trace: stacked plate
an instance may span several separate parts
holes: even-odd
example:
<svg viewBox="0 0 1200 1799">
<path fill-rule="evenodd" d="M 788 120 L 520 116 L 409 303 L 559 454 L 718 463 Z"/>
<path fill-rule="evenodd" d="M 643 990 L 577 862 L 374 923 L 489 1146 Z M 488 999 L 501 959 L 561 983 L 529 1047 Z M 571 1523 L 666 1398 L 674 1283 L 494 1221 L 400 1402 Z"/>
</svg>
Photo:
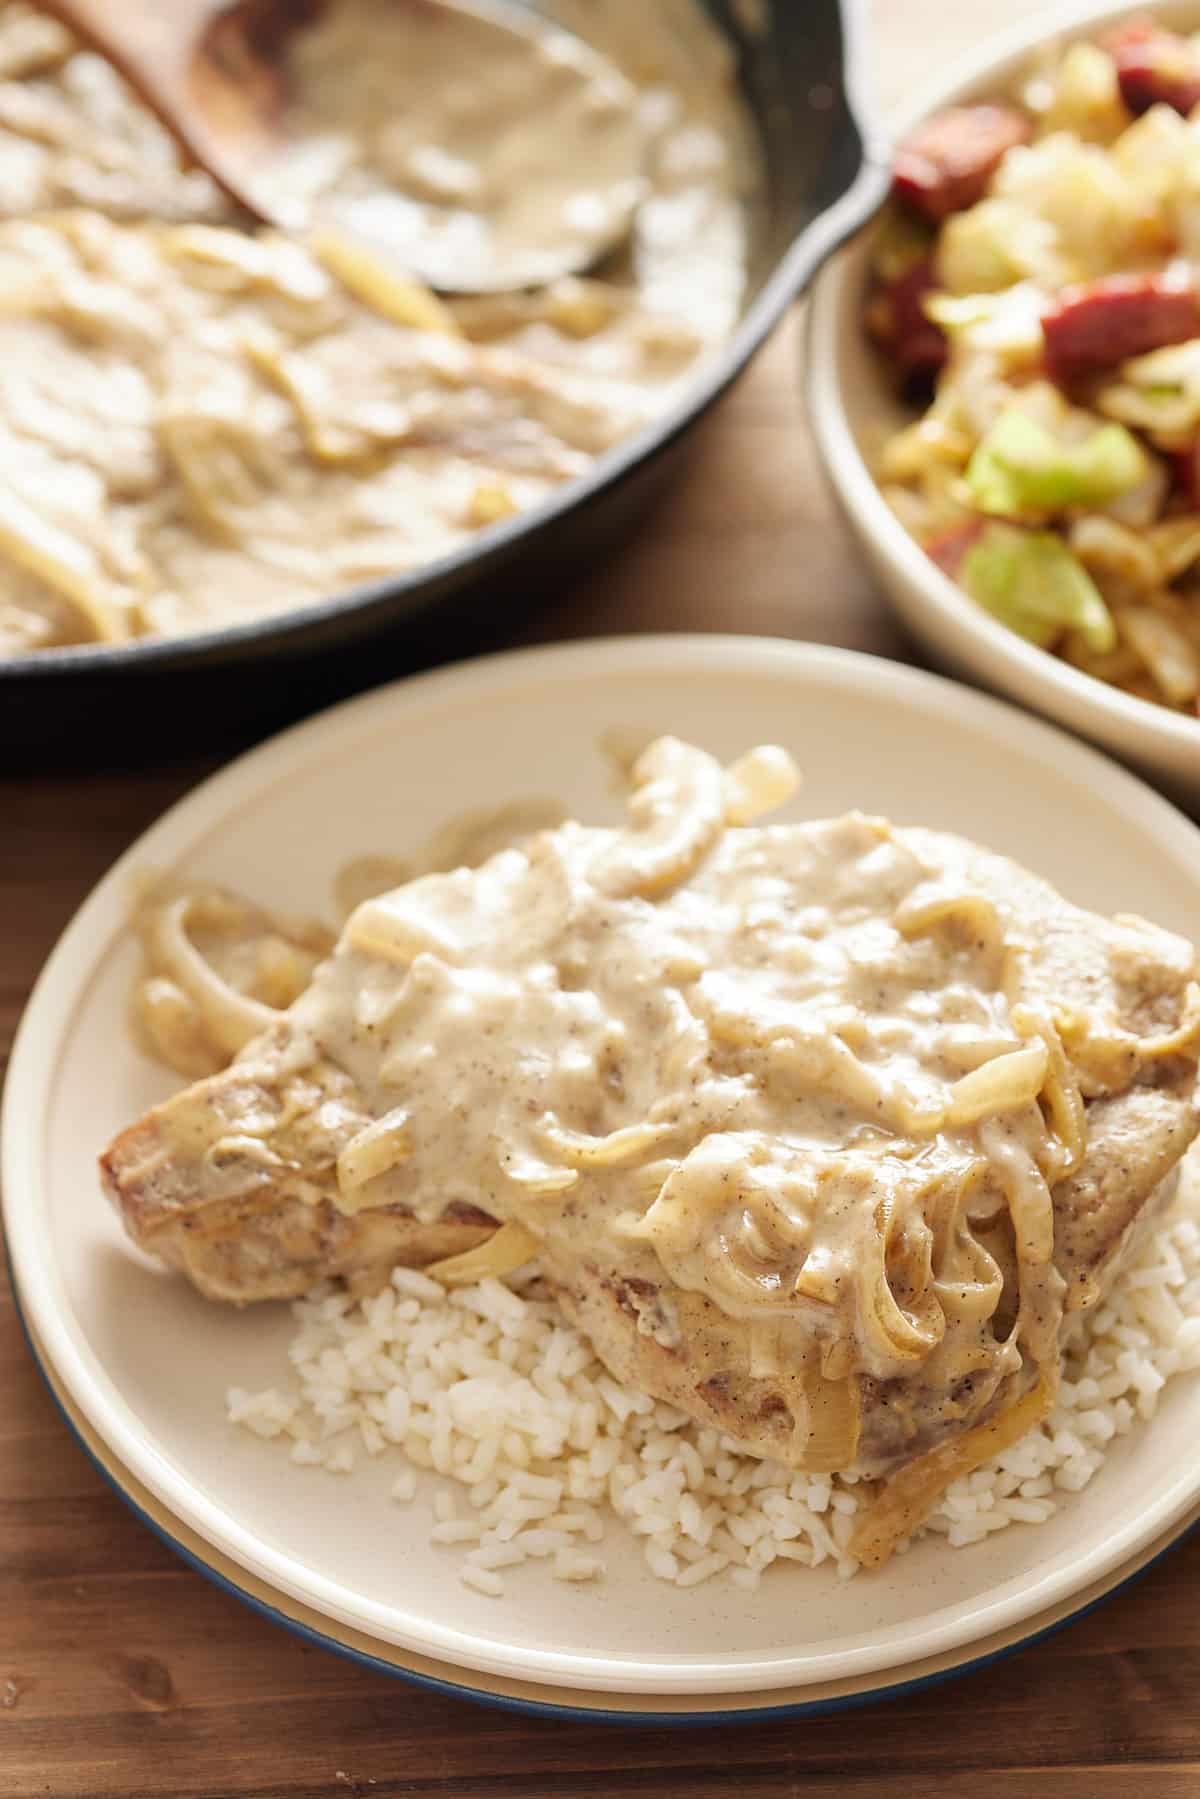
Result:
<svg viewBox="0 0 1200 1799">
<path fill-rule="evenodd" d="M 600 742 L 614 732 L 675 732 L 730 758 L 757 741 L 785 742 L 805 770 L 804 786 L 784 817 L 817 817 L 856 808 L 963 833 L 1036 868 L 1074 900 L 1103 912 L 1152 909 L 1158 923 L 1189 933 L 1200 910 L 1200 832 L 1146 788 L 1073 740 L 1004 705 L 930 676 L 844 652 L 753 639 L 673 638 L 615 641 L 504 656 L 427 676 L 344 705 L 245 757 L 179 804 L 119 862 L 81 910 L 47 965 L 22 1024 L 8 1079 L 2 1136 L 3 1214 L 18 1295 L 34 1352 L 68 1419 L 103 1471 L 148 1522 L 206 1572 L 291 1627 L 377 1666 L 500 1703 L 634 1717 L 693 1719 L 841 1704 L 969 1666 L 1053 1627 L 1119 1585 L 1186 1530 L 1200 1508 L 1200 1384 L 1172 1382 L 1155 1419 L 1123 1440 L 1090 1485 L 1041 1526 L 1014 1526 L 959 1554 L 928 1537 L 881 1572 L 844 1581 L 826 1569 L 774 1571 L 752 1595 L 719 1578 L 689 1591 L 649 1582 L 639 1546 L 614 1519 L 604 1549 L 607 1577 L 587 1587 L 553 1582 L 542 1563 L 518 1571 L 501 1601 L 462 1586 L 454 1550 L 431 1546 L 432 1483 L 403 1509 L 387 1496 L 398 1469 L 388 1454 L 345 1479 L 292 1464 L 282 1446 L 230 1430 L 224 1390 L 286 1383 L 289 1320 L 283 1308 L 217 1308 L 133 1255 L 99 1194 L 94 1155 L 113 1133 L 171 1089 L 128 1040 L 125 1000 L 137 953 L 129 928 L 131 894 L 145 872 L 227 884 L 268 907 L 328 914 L 335 869 L 365 851 L 405 852 L 450 816 L 519 799 L 555 800 L 587 820 L 616 820 L 620 808 Z"/>
</svg>

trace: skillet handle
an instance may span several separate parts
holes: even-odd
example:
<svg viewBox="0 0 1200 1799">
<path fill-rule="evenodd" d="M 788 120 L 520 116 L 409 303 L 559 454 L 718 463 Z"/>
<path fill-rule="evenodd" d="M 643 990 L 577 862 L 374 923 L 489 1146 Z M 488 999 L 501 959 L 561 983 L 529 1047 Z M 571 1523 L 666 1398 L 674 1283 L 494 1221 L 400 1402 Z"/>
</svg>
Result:
<svg viewBox="0 0 1200 1799">
<path fill-rule="evenodd" d="M 828 259 L 871 220 L 888 196 L 891 182 L 892 147 L 878 121 L 879 109 L 867 73 L 868 26 L 866 0 L 806 0 L 805 25 L 816 34 L 822 54 L 816 58 L 826 78 L 802 96 L 792 96 L 792 105 L 807 105 L 830 117 L 831 131 L 819 148 L 824 161 L 846 169 L 846 178 L 840 192 L 800 231 L 783 259 L 779 278 L 787 280 L 793 299 L 801 296 Z"/>
</svg>

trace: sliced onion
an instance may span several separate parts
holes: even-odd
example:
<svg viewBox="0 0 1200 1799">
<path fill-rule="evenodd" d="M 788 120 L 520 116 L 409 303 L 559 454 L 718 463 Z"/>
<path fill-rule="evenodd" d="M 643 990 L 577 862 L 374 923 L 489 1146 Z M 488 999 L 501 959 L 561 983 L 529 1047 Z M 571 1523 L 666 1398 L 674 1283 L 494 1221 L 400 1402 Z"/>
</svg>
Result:
<svg viewBox="0 0 1200 1799">
<path fill-rule="evenodd" d="M 813 1472 L 835 1472 L 847 1469 L 852 1464 L 857 1453 L 862 1421 L 861 1393 L 857 1380 L 852 1377 L 830 1381 L 818 1369 L 809 1367 L 804 1371 L 803 1384 L 807 1405 L 809 1434 L 801 1461 L 803 1468 Z"/>
<path fill-rule="evenodd" d="M 150 912 L 146 926 L 147 949 L 152 965 L 164 972 L 192 999 L 214 1041 L 232 1058 L 252 1040 L 275 1024 L 283 1014 L 243 994 L 222 979 L 188 937 L 188 924 L 193 911 L 204 906 L 205 895 L 193 893 L 169 901 Z"/>
<path fill-rule="evenodd" d="M 503 1225 L 485 1242 L 457 1255 L 434 1262 L 423 1269 L 423 1273 L 450 1286 L 470 1285 L 487 1278 L 501 1278 L 530 1260 L 540 1252 L 540 1240 L 520 1224 L 510 1222 Z"/>
<path fill-rule="evenodd" d="M 690 877 L 721 835 L 725 820 L 725 777 L 719 764 L 710 756 L 669 736 L 657 739 L 639 758 L 634 771 L 635 788 L 628 803 L 633 829 L 619 835 L 612 847 L 603 852 L 593 871 L 593 879 L 604 890 L 619 896 L 654 896 Z"/>
<path fill-rule="evenodd" d="M 636 1123 L 616 1130 L 604 1136 L 593 1136 L 562 1127 L 551 1113 L 539 1128 L 538 1135 L 545 1144 L 571 1167 L 581 1169 L 629 1166 L 677 1134 L 676 1127 L 669 1124 Z"/>
<path fill-rule="evenodd" d="M 875 1207 L 874 1229 L 864 1233 L 857 1272 L 860 1313 L 864 1330 L 872 1340 L 872 1346 L 881 1361 L 919 1362 L 927 1358 L 945 1334 L 945 1320 L 933 1289 L 931 1268 L 927 1268 L 924 1286 L 907 1312 L 901 1308 L 891 1290 L 887 1270 L 888 1248 L 897 1223 L 895 1195 L 887 1192 Z M 923 1220 L 926 1260 L 932 1251 L 932 1236 Z"/>
<path fill-rule="evenodd" d="M 339 1154 L 336 1167 L 340 1210 L 351 1213 L 364 1205 L 364 1190 L 368 1184 L 409 1157 L 413 1146 L 407 1110 L 397 1108 L 372 1122 L 354 1136 Z"/>
<path fill-rule="evenodd" d="M 1076 1170 L 1082 1162 L 1086 1149 L 1087 1135 L 1086 1112 L 1078 1081 L 1054 1025 L 1026 1006 L 1018 1005 L 1012 1011 L 1013 1026 L 1023 1038 L 1035 1036 L 1045 1044 L 1048 1056 L 1048 1067 L 1042 1090 L 1042 1096 L 1061 1145 L 1061 1165 L 1054 1169 L 1055 1179 L 1060 1179 Z"/>
<path fill-rule="evenodd" d="M 1001 1113 L 1014 1110 L 1037 1099 L 1050 1064 L 1047 1043 L 1038 1036 L 1023 1048 L 992 1059 L 954 1082 L 950 1090 L 945 1122 L 952 1126 L 968 1125 Z"/>
<path fill-rule="evenodd" d="M 98 642 L 118 642 L 131 635 L 131 617 L 101 573 L 94 552 L 48 518 L 32 510 L 14 491 L 0 489 L 0 549 L 73 605 L 90 626 Z"/>
<path fill-rule="evenodd" d="M 951 1483 L 1018 1441 L 1046 1417 L 1054 1404 L 1056 1380 L 1044 1370 L 1036 1385 L 1015 1403 L 959 1437 L 916 1458 L 888 1480 L 876 1501 L 869 1507 L 849 1541 L 849 1552 L 867 1567 L 879 1567 L 923 1522 Z"/>
<path fill-rule="evenodd" d="M 351 294 L 393 323 L 409 328 L 451 336 L 463 335 L 452 312 L 429 288 L 392 268 L 384 259 L 374 254 L 356 238 L 327 230 L 314 232 L 308 245 Z"/>
<path fill-rule="evenodd" d="M 728 767 L 724 777 L 725 811 L 727 822 L 735 826 L 744 826 L 785 804 L 793 795 L 799 784 L 799 773 L 788 751 L 773 745 L 764 745 L 751 750 Z"/>
</svg>

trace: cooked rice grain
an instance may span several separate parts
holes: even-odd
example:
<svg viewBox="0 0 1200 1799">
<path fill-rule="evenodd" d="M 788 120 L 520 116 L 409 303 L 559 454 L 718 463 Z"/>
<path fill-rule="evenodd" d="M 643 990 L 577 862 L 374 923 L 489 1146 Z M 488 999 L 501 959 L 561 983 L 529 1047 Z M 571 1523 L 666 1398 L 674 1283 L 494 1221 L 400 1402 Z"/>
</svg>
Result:
<svg viewBox="0 0 1200 1799">
<path fill-rule="evenodd" d="M 293 1461 L 349 1474 L 361 1447 L 371 1456 L 391 1446 L 409 1460 L 390 1490 L 396 1502 L 410 1502 L 418 1492 L 413 1468 L 432 1469 L 446 1482 L 434 1493 L 432 1541 L 460 1552 L 462 1581 L 488 1597 L 504 1594 L 504 1571 L 534 1559 L 548 1561 L 555 1579 L 584 1582 L 603 1576 L 603 1559 L 582 1546 L 600 1543 L 613 1513 L 641 1540 L 647 1567 L 660 1579 L 687 1588 L 724 1573 L 747 1591 L 773 1563 L 831 1564 L 846 1578 L 859 1567 L 847 1548 L 861 1496 L 856 1477 L 799 1473 L 740 1453 L 736 1445 L 667 1405 L 616 1383 L 535 1279 L 507 1287 L 494 1279 L 449 1293 L 420 1273 L 397 1269 L 384 1291 L 359 1301 L 329 1288 L 294 1305 L 298 1328 L 290 1352 L 298 1386 L 289 1392 L 229 1390 L 228 1418 L 261 1436 L 291 1438 Z M 1200 1183 L 1193 1178 L 1150 1242 L 1067 1352 L 1059 1404 L 1046 1422 L 983 1468 L 954 1483 L 924 1527 L 957 1548 L 1017 1523 L 1041 1524 L 1095 1476 L 1111 1443 L 1154 1414 L 1165 1382 L 1200 1365 Z"/>
</svg>

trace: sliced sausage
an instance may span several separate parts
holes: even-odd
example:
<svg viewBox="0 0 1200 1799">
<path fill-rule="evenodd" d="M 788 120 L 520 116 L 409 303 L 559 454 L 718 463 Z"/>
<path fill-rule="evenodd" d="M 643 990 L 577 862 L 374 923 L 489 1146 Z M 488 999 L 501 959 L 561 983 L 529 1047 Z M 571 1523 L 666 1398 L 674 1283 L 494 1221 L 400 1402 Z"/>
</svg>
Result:
<svg viewBox="0 0 1200 1799">
<path fill-rule="evenodd" d="M 902 385 L 931 380 L 945 363 L 947 344 L 944 332 L 923 312 L 923 300 L 936 286 L 931 257 L 923 257 L 914 263 L 900 276 L 877 289 L 867 309 L 866 317 L 869 333 L 883 350 L 895 369 Z"/>
<path fill-rule="evenodd" d="M 993 104 L 949 108 L 925 121 L 898 148 L 893 163 L 893 191 L 905 203 L 935 221 L 975 204 L 985 194 L 992 175 L 1009 148 L 1028 142 L 1033 132 L 1029 119 L 1015 107 Z"/>
<path fill-rule="evenodd" d="M 1131 21 L 1110 33 L 1104 42 L 1115 63 L 1119 88 L 1125 105 L 1138 116 L 1156 104 L 1166 104 L 1186 117 L 1200 102 L 1200 57 L 1190 40 L 1147 19 Z"/>
<path fill-rule="evenodd" d="M 1143 353 L 1200 335 L 1200 300 L 1192 280 L 1171 275 L 1116 275 L 1062 289 L 1042 319 L 1048 370 L 1053 378 L 1064 385 Z"/>
<path fill-rule="evenodd" d="M 1173 489 L 1178 493 L 1192 506 L 1200 505 L 1200 441 L 1169 455 Z"/>
</svg>

